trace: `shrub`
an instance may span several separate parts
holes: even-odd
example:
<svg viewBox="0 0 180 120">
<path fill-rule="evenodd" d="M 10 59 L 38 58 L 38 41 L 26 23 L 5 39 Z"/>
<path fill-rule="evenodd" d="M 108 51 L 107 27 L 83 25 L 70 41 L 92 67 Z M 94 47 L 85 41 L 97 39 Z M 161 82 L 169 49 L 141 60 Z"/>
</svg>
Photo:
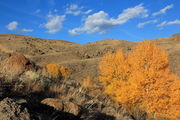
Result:
<svg viewBox="0 0 180 120">
<path fill-rule="evenodd" d="M 144 41 L 135 47 L 134 51 L 126 55 L 120 50 L 113 54 L 108 54 L 103 57 L 100 63 L 100 68 L 101 76 L 99 77 L 104 87 L 106 93 L 110 95 L 112 99 L 124 105 L 128 108 L 132 106 L 138 106 L 142 109 L 146 111 L 149 115 L 153 115 L 155 118 L 159 117 L 163 117 L 172 118 L 176 119 L 180 117 L 180 107 L 179 103 L 180 99 L 180 89 L 179 85 L 180 83 L 179 78 L 170 72 L 168 61 L 168 57 L 167 53 L 156 46 L 153 42 L 149 41 Z"/>
<path fill-rule="evenodd" d="M 51 73 L 53 77 L 58 78 L 60 75 L 59 69 L 59 65 L 57 64 L 50 64 L 46 65 L 46 67 L 49 73 L 50 72 Z"/>
<path fill-rule="evenodd" d="M 88 76 L 84 78 L 82 82 L 82 87 L 86 89 L 91 88 L 89 89 L 93 88 L 96 88 L 98 86 L 91 80 L 93 79 L 89 76 Z"/>
<path fill-rule="evenodd" d="M 63 66 L 59 66 L 59 70 L 61 73 L 63 77 L 66 77 L 70 75 L 68 74 L 70 74 L 68 69 Z"/>
<path fill-rule="evenodd" d="M 50 72 L 54 78 L 65 77 L 66 77 L 70 74 L 69 73 L 68 69 L 63 66 L 61 66 L 57 64 L 50 64 L 46 65 L 46 67 L 49 73 Z"/>
<path fill-rule="evenodd" d="M 28 77 L 30 80 L 35 80 L 39 78 L 40 78 L 40 74 L 36 73 L 38 72 L 30 71 L 26 71 L 24 74 L 24 76 Z"/>
</svg>

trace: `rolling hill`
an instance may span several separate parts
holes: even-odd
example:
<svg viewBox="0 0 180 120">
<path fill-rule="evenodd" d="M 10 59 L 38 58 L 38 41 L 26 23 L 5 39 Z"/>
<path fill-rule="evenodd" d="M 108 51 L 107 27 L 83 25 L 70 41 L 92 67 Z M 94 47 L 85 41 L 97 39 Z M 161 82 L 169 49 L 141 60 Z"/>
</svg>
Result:
<svg viewBox="0 0 180 120">
<path fill-rule="evenodd" d="M 23 54 L 28 58 L 34 61 L 39 65 L 43 66 L 49 63 L 56 63 L 68 66 L 71 71 L 71 78 L 76 79 L 82 79 L 87 76 L 90 76 L 96 80 L 98 75 L 98 62 L 102 56 L 108 52 L 112 52 L 112 53 L 119 49 L 123 49 L 127 53 L 133 49 L 133 45 L 134 46 L 139 42 L 133 42 L 122 40 L 116 40 L 108 39 L 92 43 L 90 43 L 82 45 L 75 43 L 69 42 L 62 40 L 60 40 L 42 39 L 28 36 L 11 34 L 0 34 L 0 59 L 2 60 L 11 53 L 18 53 Z M 180 33 L 178 33 L 173 35 L 168 38 L 158 38 L 153 40 L 159 47 L 167 51 L 169 54 L 170 65 L 171 69 L 175 74 L 180 75 L 180 68 L 179 64 L 180 60 Z"/>
</svg>

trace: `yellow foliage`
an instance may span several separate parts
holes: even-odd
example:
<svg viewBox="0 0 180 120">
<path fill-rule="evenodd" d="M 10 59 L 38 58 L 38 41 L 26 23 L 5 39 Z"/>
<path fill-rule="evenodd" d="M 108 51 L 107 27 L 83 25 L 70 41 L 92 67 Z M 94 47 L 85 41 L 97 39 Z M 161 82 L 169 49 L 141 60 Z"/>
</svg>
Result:
<svg viewBox="0 0 180 120">
<path fill-rule="evenodd" d="M 85 88 L 93 88 L 97 87 L 95 83 L 93 81 L 92 83 L 92 78 L 89 76 L 88 76 L 84 78 L 82 83 L 82 87 Z"/>
<path fill-rule="evenodd" d="M 70 75 L 68 74 L 70 74 L 68 69 L 63 66 L 61 66 L 60 65 L 59 70 L 61 73 L 63 77 L 66 77 Z"/>
<path fill-rule="evenodd" d="M 66 77 L 70 74 L 69 73 L 68 69 L 63 66 L 61 66 L 57 64 L 47 64 L 46 67 L 49 73 L 50 72 L 54 78 L 62 77 Z"/>
<path fill-rule="evenodd" d="M 101 76 L 99 77 L 105 89 L 105 93 L 109 94 L 112 98 L 114 100 L 128 107 L 133 106 L 131 105 L 136 105 L 145 110 L 149 114 L 153 114 L 155 118 L 160 116 L 170 118 L 176 119 L 180 117 L 180 107 L 179 103 L 180 99 L 180 83 L 179 78 L 171 73 L 169 67 L 168 61 L 168 57 L 167 53 L 156 46 L 153 42 L 149 41 L 145 41 L 137 45 L 134 50 L 126 56 L 121 49 L 114 54 L 108 54 L 103 57 L 100 63 L 100 68 Z"/>
<path fill-rule="evenodd" d="M 51 73 L 53 77 L 58 78 L 60 75 L 59 69 L 59 65 L 57 64 L 50 64 L 46 65 L 46 67 L 49 73 L 50 72 Z"/>
</svg>

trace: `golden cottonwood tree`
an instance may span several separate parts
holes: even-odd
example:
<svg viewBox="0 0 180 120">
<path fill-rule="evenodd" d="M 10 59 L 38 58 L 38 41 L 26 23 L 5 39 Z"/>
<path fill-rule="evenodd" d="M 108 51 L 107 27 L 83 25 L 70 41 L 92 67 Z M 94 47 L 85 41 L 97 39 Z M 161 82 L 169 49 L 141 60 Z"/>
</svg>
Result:
<svg viewBox="0 0 180 120">
<path fill-rule="evenodd" d="M 137 45 L 133 51 L 126 56 L 122 51 L 118 51 L 114 54 L 108 54 L 103 57 L 100 63 L 100 68 L 101 76 L 99 77 L 105 89 L 105 93 L 109 94 L 112 98 L 114 100 L 128 107 L 133 105 L 137 105 L 148 113 L 154 115 L 154 117 L 163 117 L 172 118 L 176 119 L 180 117 L 180 88 L 179 84 L 180 84 L 179 78 L 170 72 L 168 61 L 168 57 L 167 53 L 159 48 L 151 41 L 145 41 Z"/>
</svg>

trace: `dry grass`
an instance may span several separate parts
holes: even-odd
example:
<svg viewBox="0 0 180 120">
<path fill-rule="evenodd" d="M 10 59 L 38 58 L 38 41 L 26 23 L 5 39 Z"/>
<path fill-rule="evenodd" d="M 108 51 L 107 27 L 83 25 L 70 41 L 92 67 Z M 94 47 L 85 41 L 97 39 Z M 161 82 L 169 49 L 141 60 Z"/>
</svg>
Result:
<svg viewBox="0 0 180 120">
<path fill-rule="evenodd" d="M 84 78 L 82 82 L 82 87 L 86 89 L 90 89 L 95 88 L 98 86 L 94 83 L 96 82 L 93 82 L 91 77 L 89 76 L 88 76 Z"/>
</svg>

